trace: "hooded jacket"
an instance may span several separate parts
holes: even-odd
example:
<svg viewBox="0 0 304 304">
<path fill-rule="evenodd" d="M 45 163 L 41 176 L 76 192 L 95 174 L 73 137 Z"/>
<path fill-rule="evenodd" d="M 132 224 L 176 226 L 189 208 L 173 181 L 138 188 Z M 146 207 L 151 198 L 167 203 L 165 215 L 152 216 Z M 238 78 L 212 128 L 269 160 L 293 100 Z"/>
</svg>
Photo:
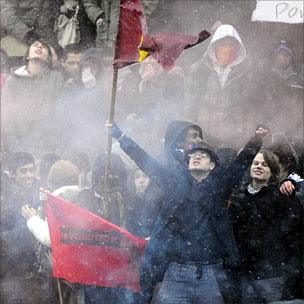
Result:
<svg viewBox="0 0 304 304">
<path fill-rule="evenodd" d="M 181 139 L 180 137 L 184 135 L 189 128 L 194 128 L 198 130 L 199 130 L 200 136 L 202 139 L 203 137 L 202 131 L 200 127 L 200 126 L 197 125 L 187 121 L 173 120 L 175 121 L 172 121 L 167 125 L 165 137 L 165 163 L 167 166 L 178 163 L 180 165 L 184 166 L 184 157 L 183 152 L 182 154 L 180 150 L 178 150 L 176 145 L 177 141 Z"/>
<path fill-rule="evenodd" d="M 192 261 L 196 261 L 208 263 L 216 263 L 227 255 L 231 267 L 237 267 L 239 262 L 239 256 L 225 206 L 225 202 L 231 190 L 238 182 L 260 148 L 261 144 L 257 139 L 250 141 L 240 153 L 237 158 L 227 170 L 223 171 L 220 167 L 214 170 L 204 182 L 198 183 L 192 176 L 186 166 L 172 166 L 165 168 L 147 154 L 132 140 L 124 136 L 120 141 L 121 147 L 151 179 L 163 189 L 165 194 L 161 212 L 154 226 L 150 240 L 146 249 L 144 262 L 141 275 L 141 282 L 145 297 L 148 301 L 151 296 L 153 287 L 157 282 L 161 282 L 169 264 L 175 262 L 182 264 Z"/>
<path fill-rule="evenodd" d="M 215 147 L 223 143 L 227 146 L 236 147 L 240 140 L 248 137 L 248 120 L 246 115 L 248 99 L 251 93 L 248 87 L 248 82 L 250 78 L 249 69 L 246 62 L 246 50 L 238 33 L 231 25 L 221 25 L 215 32 L 209 45 L 201 61 L 194 63 L 191 67 L 189 76 L 187 82 L 187 94 L 186 98 L 188 106 L 188 111 L 202 127 L 210 137 L 207 141 Z M 225 37 L 229 37 L 237 41 L 239 48 L 238 54 L 236 59 L 225 67 L 221 67 L 217 61 L 214 50 L 215 43 Z M 214 143 L 209 139 L 215 137 Z"/>
</svg>

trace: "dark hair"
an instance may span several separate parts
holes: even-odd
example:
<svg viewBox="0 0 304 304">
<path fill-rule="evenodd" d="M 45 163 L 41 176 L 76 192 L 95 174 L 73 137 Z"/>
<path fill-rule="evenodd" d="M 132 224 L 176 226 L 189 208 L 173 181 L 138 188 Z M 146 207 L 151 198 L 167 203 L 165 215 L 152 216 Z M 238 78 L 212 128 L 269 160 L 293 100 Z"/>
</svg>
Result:
<svg viewBox="0 0 304 304">
<path fill-rule="evenodd" d="M 271 151 L 269 150 L 260 150 L 259 153 L 261 153 L 263 156 L 265 161 L 270 169 L 271 173 L 271 176 L 269 182 L 271 183 L 275 183 L 279 182 L 280 170 L 279 159 L 277 155 Z"/>
<path fill-rule="evenodd" d="M 42 39 L 39 39 L 35 40 L 29 45 L 26 53 L 24 58 L 25 58 L 26 65 L 28 63 L 29 59 L 28 59 L 31 46 L 35 43 L 38 42 L 40 43 L 47 48 L 49 57 L 48 58 L 47 64 L 49 68 L 52 68 L 53 64 L 53 58 L 51 48 L 49 44 L 43 40 Z"/>
<path fill-rule="evenodd" d="M 61 54 L 60 54 L 61 59 L 66 60 L 69 54 L 78 54 L 83 53 L 84 50 L 83 47 L 82 47 L 77 44 L 69 44 L 63 49 Z"/>
<path fill-rule="evenodd" d="M 124 164 L 122 160 L 118 154 L 113 153 L 111 156 L 110 174 L 113 176 L 117 176 L 118 181 L 115 177 L 115 182 L 117 181 L 118 183 L 119 184 L 114 184 L 116 185 L 114 186 L 123 191 L 125 191 L 126 184 L 127 180 L 127 175 L 126 170 Z M 106 153 L 99 155 L 94 164 L 92 170 L 92 189 L 95 190 L 99 187 L 100 184 L 103 180 L 105 172 L 106 158 Z M 109 188 L 111 188 L 111 183 L 109 183 Z"/>
<path fill-rule="evenodd" d="M 16 173 L 16 170 L 21 167 L 28 164 L 33 163 L 35 166 L 35 161 L 33 155 L 29 154 L 30 153 L 19 151 L 21 152 L 17 152 L 10 156 L 8 162 L 8 170 L 12 172 L 12 173 Z"/>
<path fill-rule="evenodd" d="M 199 132 L 200 137 L 203 139 L 203 136 L 201 128 L 197 125 L 194 124 L 189 126 L 185 128 L 184 128 L 180 135 L 178 136 L 175 142 L 175 146 L 177 143 L 184 142 L 185 142 L 185 140 L 187 136 L 189 130 L 192 129 L 193 129 Z"/>
</svg>

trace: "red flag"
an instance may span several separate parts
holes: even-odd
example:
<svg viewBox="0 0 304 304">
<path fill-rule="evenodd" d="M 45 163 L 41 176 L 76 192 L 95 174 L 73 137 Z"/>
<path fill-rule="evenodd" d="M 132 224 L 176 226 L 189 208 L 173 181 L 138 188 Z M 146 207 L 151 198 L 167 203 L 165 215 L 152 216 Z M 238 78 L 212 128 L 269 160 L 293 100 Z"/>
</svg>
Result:
<svg viewBox="0 0 304 304">
<path fill-rule="evenodd" d="M 50 195 L 48 200 L 45 204 L 45 208 L 47 216 L 50 232 L 53 262 L 53 273 L 54 277 L 63 278 L 72 283 L 76 283 L 109 287 L 121 287 L 129 289 L 136 292 L 140 290 L 139 277 L 139 267 L 147 241 L 133 235 L 121 228 L 86 210 L 74 204 Z"/>
<path fill-rule="evenodd" d="M 197 37 L 181 33 L 172 33 L 166 32 L 160 33 L 150 36 L 147 33 L 146 22 L 143 5 L 142 5 L 140 0 L 121 0 L 120 9 L 120 15 L 118 28 L 118 32 L 115 45 L 114 67 L 121 68 L 134 63 L 142 61 L 150 55 L 165 69 L 171 69 L 174 65 L 175 61 L 185 48 L 189 48 L 203 41 L 209 37 L 210 33 L 206 31 L 202 31 Z"/>
<path fill-rule="evenodd" d="M 139 50 L 139 46 L 141 43 L 143 35 L 146 34 L 146 22 L 144 13 L 144 9 L 142 5 L 140 0 L 121 0 L 120 9 L 120 15 L 118 28 L 118 32 L 115 45 L 115 49 L 114 64 L 117 68 L 121 68 L 128 65 L 139 61 L 140 55 Z"/>
<path fill-rule="evenodd" d="M 206 31 L 201 31 L 197 37 L 181 33 L 174 33 L 164 32 L 153 35 L 154 36 L 145 35 L 141 44 L 140 49 L 149 53 L 163 68 L 168 69 L 173 68 L 175 60 L 179 57 L 183 50 L 199 44 L 210 36 L 210 33 Z"/>
</svg>

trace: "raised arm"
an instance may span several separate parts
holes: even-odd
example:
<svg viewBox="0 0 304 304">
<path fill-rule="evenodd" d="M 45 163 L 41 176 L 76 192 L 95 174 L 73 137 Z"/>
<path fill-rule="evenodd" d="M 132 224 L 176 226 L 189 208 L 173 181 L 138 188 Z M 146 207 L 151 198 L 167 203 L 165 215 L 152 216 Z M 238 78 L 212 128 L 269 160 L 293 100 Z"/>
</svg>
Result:
<svg viewBox="0 0 304 304">
<path fill-rule="evenodd" d="M 241 150 L 236 158 L 224 173 L 223 176 L 225 179 L 225 193 L 230 193 L 231 189 L 239 184 L 244 174 L 251 164 L 254 158 L 261 148 L 263 143 L 263 138 L 267 135 L 269 131 L 267 127 L 263 126 L 258 126 L 253 137 L 251 138 Z"/>
<path fill-rule="evenodd" d="M 123 150 L 137 165 L 147 176 L 163 189 L 166 188 L 166 184 L 167 184 L 170 177 L 169 172 L 157 161 L 152 157 L 145 152 L 142 148 L 131 139 L 126 136 L 117 126 L 115 123 L 112 126 L 112 137 L 118 140 L 120 146 Z"/>
</svg>

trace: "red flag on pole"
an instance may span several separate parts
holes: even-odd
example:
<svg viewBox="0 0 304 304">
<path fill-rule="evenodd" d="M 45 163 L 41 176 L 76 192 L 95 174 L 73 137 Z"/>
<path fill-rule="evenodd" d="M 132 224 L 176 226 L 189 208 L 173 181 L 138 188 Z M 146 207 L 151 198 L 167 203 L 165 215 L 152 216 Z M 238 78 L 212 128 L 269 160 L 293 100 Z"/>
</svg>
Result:
<svg viewBox="0 0 304 304">
<path fill-rule="evenodd" d="M 107 287 L 121 287 L 129 289 L 136 292 L 140 290 L 139 275 L 139 267 L 147 241 L 133 235 L 121 228 L 86 210 L 74 204 L 50 195 L 49 200 L 45 203 L 45 207 L 50 231 L 51 243 L 53 262 L 53 273 L 54 277 L 65 279 L 72 283 L 77 283 L 89 285 L 95 285 Z"/>
<path fill-rule="evenodd" d="M 142 5 L 140 0 L 121 0 L 120 9 L 120 15 L 118 28 L 118 32 L 115 45 L 114 65 L 118 68 L 121 68 L 133 63 L 139 62 L 140 56 L 139 47 L 141 43 L 143 35 L 146 34 L 146 21 L 144 13 L 144 9 Z"/>
<path fill-rule="evenodd" d="M 164 32 L 156 34 L 152 36 L 146 35 L 143 38 L 142 44 L 139 46 L 140 50 L 148 52 L 163 68 L 168 69 L 174 68 L 173 67 L 176 59 L 179 57 L 183 50 L 194 46 L 200 43 L 209 37 L 210 33 L 206 31 L 201 31 L 198 36 L 194 36 L 181 33 L 173 32 Z"/>
<path fill-rule="evenodd" d="M 121 68 L 134 63 L 141 62 L 150 55 L 165 69 L 171 69 L 174 65 L 175 61 L 185 48 L 189 48 L 200 43 L 209 37 L 210 33 L 206 31 L 200 32 L 198 36 L 194 36 L 181 33 L 174 33 L 164 32 L 149 36 L 147 33 L 146 20 L 143 6 L 140 0 L 121 0 L 119 24 L 115 47 L 114 66 L 117 68 Z"/>
</svg>

